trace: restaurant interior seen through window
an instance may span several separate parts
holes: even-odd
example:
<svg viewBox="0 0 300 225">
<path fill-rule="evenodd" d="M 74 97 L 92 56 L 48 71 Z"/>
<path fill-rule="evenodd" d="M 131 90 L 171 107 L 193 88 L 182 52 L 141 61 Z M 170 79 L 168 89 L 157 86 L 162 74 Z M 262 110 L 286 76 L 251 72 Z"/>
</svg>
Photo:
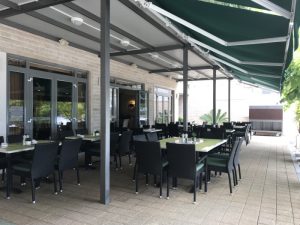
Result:
<svg viewBox="0 0 300 225">
<path fill-rule="evenodd" d="M 173 121 L 173 97 L 173 93 L 171 90 L 167 89 L 159 88 L 155 88 L 155 99 L 154 97 L 155 103 L 155 122 L 158 123 L 162 123 L 167 124 Z"/>
</svg>

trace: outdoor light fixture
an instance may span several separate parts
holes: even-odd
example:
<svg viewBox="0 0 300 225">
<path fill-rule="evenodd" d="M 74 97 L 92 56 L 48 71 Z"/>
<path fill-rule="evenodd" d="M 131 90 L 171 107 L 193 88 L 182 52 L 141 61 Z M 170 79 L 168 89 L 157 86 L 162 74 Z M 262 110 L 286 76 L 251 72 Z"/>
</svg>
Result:
<svg viewBox="0 0 300 225">
<path fill-rule="evenodd" d="M 151 58 L 155 60 L 157 60 L 159 57 L 159 55 L 157 54 L 151 54 Z"/>
<path fill-rule="evenodd" d="M 126 39 L 121 39 L 120 42 L 121 45 L 125 47 L 128 47 L 130 45 L 130 41 Z"/>
<path fill-rule="evenodd" d="M 71 17 L 71 20 L 72 24 L 77 25 L 75 26 L 79 26 L 82 25 L 84 21 L 83 20 L 82 18 L 78 17 Z"/>
<path fill-rule="evenodd" d="M 68 46 L 69 44 L 69 42 L 64 39 L 61 39 L 58 41 L 61 46 Z"/>
<path fill-rule="evenodd" d="M 138 66 L 134 63 L 130 64 L 130 66 L 134 68 L 138 68 Z"/>
</svg>

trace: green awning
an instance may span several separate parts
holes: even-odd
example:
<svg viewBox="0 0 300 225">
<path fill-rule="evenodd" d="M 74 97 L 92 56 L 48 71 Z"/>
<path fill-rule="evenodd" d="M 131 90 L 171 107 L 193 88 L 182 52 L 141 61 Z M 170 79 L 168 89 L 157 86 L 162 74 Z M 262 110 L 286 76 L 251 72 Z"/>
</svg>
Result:
<svg viewBox="0 0 300 225">
<path fill-rule="evenodd" d="M 273 89 L 280 90 L 285 68 L 290 64 L 292 58 L 293 52 L 298 45 L 298 33 L 292 32 L 289 39 L 289 29 L 291 20 L 283 16 L 279 16 L 253 1 L 247 0 L 175 0 L 171 1 L 167 0 L 154 0 L 152 3 L 162 9 L 211 34 L 207 36 L 192 29 L 189 26 L 181 24 L 171 18 L 171 22 L 185 34 L 198 41 L 200 47 L 205 50 L 211 55 L 225 67 L 235 76 L 240 79 L 249 82 L 269 87 Z M 274 0 L 270 1 L 289 13 L 292 11 L 292 0 Z M 294 22 L 294 29 L 297 31 L 300 20 L 299 12 L 300 4 L 296 5 L 296 12 Z M 226 45 L 214 40 L 214 36 L 226 42 Z M 286 52 L 287 44 L 289 44 L 288 53 Z M 244 42 L 238 44 L 235 42 Z"/>
</svg>

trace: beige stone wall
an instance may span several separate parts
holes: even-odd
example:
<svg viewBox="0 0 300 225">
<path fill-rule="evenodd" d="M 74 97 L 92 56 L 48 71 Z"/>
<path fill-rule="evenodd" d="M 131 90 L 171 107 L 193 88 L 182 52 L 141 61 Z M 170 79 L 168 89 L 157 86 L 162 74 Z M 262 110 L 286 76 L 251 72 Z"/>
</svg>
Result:
<svg viewBox="0 0 300 225">
<path fill-rule="evenodd" d="M 89 71 L 90 72 L 89 81 L 89 97 L 90 101 L 89 110 L 92 122 L 90 125 L 91 130 L 98 129 L 100 125 L 100 86 L 99 82 L 100 70 L 100 60 L 96 55 L 72 47 L 59 45 L 58 43 L 23 31 L 3 25 L 0 25 L 0 51 L 5 52 L 49 62 L 63 65 Z M 174 80 L 158 75 L 150 74 L 146 71 L 123 64 L 112 60 L 111 63 L 111 76 L 117 77 L 145 84 L 145 88 L 150 91 L 149 102 L 149 119 L 153 124 L 154 114 L 154 95 L 153 91 L 155 86 L 162 87 L 174 90 L 176 89 L 176 83 Z M 0 76 L 5 76 L 5 74 L 1 74 Z"/>
</svg>

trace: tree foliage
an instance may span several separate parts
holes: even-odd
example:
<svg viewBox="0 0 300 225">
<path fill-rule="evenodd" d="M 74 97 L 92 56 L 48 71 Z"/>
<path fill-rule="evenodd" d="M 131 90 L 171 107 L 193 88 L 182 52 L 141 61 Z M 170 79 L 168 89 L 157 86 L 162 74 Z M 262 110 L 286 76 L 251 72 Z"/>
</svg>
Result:
<svg viewBox="0 0 300 225">
<path fill-rule="evenodd" d="M 296 60 L 298 61 L 293 61 L 288 68 L 285 73 L 285 80 L 283 84 L 282 94 L 282 98 L 281 102 L 283 102 L 285 106 L 285 108 L 288 108 L 291 104 L 296 103 L 299 105 L 300 99 L 300 61 Z"/>
<path fill-rule="evenodd" d="M 227 121 L 228 120 L 227 115 L 227 113 L 226 112 L 222 113 L 221 110 L 222 109 L 218 109 L 217 113 L 216 114 L 216 124 L 222 124 L 222 123 Z M 207 122 L 209 124 L 213 124 L 213 111 L 212 109 L 209 113 L 205 114 L 204 114 L 201 116 L 200 117 L 201 120 Z"/>
</svg>

